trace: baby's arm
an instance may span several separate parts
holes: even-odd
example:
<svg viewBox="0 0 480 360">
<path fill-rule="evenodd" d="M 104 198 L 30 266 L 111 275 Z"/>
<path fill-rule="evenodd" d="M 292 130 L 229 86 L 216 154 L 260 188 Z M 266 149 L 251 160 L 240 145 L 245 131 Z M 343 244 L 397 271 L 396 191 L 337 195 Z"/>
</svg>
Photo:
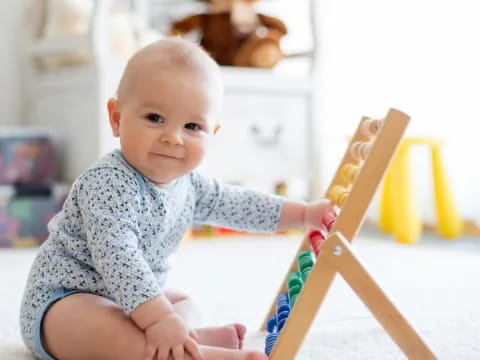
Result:
<svg viewBox="0 0 480 360">
<path fill-rule="evenodd" d="M 203 357 L 195 340 L 195 333 L 189 329 L 185 322 L 174 310 L 173 306 L 167 298 L 163 295 L 159 295 L 141 304 L 130 313 L 130 317 L 141 329 L 145 331 L 147 343 L 146 352 L 146 358 L 150 359 L 152 358 L 167 359 L 170 353 L 172 354 L 174 359 L 182 359 L 185 350 L 196 360 L 201 360 Z"/>
<path fill-rule="evenodd" d="M 300 201 L 288 200 L 285 201 L 281 212 L 278 226 L 278 230 L 283 230 L 299 228 L 304 226 L 311 227 L 321 227 L 323 217 L 330 212 L 333 211 L 333 204 L 327 199 L 323 199 L 309 204 Z"/>
<path fill-rule="evenodd" d="M 197 173 L 191 173 L 191 180 L 196 192 L 197 200 L 195 206 L 194 220 L 198 222 L 240 230 L 260 232 L 268 232 L 305 227 L 321 227 L 323 217 L 333 209 L 333 205 L 328 199 L 322 199 L 316 202 L 308 204 L 300 201 L 289 200 L 282 197 L 232 185 L 221 184 L 214 179 L 203 176 Z"/>
</svg>

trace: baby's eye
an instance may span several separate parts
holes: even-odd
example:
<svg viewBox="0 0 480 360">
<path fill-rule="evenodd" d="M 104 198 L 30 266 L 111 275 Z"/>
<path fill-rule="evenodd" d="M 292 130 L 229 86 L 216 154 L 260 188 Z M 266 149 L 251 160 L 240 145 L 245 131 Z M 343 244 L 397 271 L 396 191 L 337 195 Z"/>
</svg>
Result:
<svg viewBox="0 0 480 360">
<path fill-rule="evenodd" d="M 153 113 L 149 114 L 148 113 L 145 117 L 147 120 L 153 123 L 158 123 L 163 122 L 163 117 L 161 115 Z"/>
<path fill-rule="evenodd" d="M 201 126 L 195 123 L 189 123 L 185 125 L 185 128 L 191 130 L 195 131 L 199 131 L 203 128 Z"/>
</svg>

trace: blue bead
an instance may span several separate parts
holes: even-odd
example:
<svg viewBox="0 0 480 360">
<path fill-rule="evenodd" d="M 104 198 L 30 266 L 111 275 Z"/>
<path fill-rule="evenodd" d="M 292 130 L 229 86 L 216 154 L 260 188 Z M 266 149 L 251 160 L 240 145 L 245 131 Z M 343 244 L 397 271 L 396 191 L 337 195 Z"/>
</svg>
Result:
<svg viewBox="0 0 480 360">
<path fill-rule="evenodd" d="M 267 324 L 267 331 L 271 333 L 274 332 L 277 326 L 277 319 L 275 315 L 273 315 L 268 319 Z"/>
<path fill-rule="evenodd" d="M 278 330 L 276 331 L 280 332 L 282 329 L 287 319 L 286 317 L 284 318 L 283 318 L 279 320 L 278 319 L 278 324 L 277 326 Z"/>
<path fill-rule="evenodd" d="M 278 337 L 278 333 L 271 333 L 266 336 L 265 354 L 269 356 L 275 344 Z"/>
<path fill-rule="evenodd" d="M 277 306 L 277 315 L 282 312 L 285 311 L 290 311 L 290 307 L 289 303 L 285 303 L 280 306 Z"/>
</svg>

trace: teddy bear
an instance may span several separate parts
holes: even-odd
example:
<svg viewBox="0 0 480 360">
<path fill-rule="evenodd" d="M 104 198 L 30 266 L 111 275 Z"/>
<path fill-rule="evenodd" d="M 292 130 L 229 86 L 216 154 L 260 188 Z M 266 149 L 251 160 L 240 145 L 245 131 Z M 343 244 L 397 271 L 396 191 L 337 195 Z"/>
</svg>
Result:
<svg viewBox="0 0 480 360">
<path fill-rule="evenodd" d="M 207 12 L 190 16 L 174 22 L 171 27 L 170 34 L 183 36 L 198 30 L 200 36 L 200 43 L 220 65 L 233 66 L 267 68 L 272 68 L 285 56 L 281 50 L 280 45 L 281 38 L 287 34 L 287 27 L 280 19 L 255 12 L 254 4 L 258 0 L 199 0 L 207 5 Z"/>
</svg>

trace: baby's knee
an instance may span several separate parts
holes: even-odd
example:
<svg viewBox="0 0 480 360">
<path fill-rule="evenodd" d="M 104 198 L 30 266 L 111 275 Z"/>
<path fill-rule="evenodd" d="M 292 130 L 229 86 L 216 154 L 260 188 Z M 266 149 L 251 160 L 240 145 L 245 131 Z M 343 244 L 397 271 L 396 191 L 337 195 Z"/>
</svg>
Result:
<svg viewBox="0 0 480 360">
<path fill-rule="evenodd" d="M 146 349 L 146 337 L 144 331 L 137 327 L 133 321 L 129 318 L 126 318 L 120 322 L 113 328 L 105 329 L 109 337 L 108 341 L 115 350 L 116 355 L 111 357 L 115 359 L 136 360 L 141 360 L 145 359 Z"/>
</svg>

